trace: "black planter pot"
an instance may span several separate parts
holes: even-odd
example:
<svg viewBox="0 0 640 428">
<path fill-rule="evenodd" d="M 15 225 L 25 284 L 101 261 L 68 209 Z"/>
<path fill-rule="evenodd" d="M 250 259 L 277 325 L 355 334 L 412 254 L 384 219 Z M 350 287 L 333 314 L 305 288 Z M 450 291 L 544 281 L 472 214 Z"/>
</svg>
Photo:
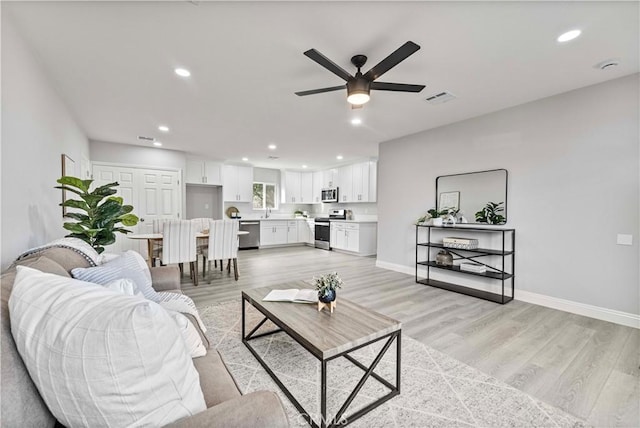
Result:
<svg viewBox="0 0 640 428">
<path fill-rule="evenodd" d="M 326 295 L 321 295 L 319 294 L 318 298 L 320 302 L 327 303 L 333 302 L 336 298 L 336 291 L 334 290 L 328 290 Z"/>
</svg>

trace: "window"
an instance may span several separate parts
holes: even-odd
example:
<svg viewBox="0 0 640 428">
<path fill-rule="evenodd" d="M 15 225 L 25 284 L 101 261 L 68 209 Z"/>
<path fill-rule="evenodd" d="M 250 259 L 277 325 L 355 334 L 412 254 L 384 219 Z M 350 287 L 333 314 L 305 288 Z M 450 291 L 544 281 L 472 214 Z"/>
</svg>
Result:
<svg viewBox="0 0 640 428">
<path fill-rule="evenodd" d="M 276 185 L 271 183 L 253 182 L 253 209 L 259 210 L 263 210 L 269 208 L 273 209 L 277 208 L 276 201 Z"/>
</svg>

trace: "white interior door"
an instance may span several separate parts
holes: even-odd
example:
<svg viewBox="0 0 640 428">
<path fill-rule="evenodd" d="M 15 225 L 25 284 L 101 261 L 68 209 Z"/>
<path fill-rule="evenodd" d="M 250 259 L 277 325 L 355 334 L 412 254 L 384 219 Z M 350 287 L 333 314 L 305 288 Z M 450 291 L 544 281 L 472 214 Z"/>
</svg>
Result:
<svg viewBox="0 0 640 428">
<path fill-rule="evenodd" d="M 94 185 L 99 186 L 116 181 L 120 184 L 117 188 L 117 195 L 123 197 L 124 203 L 134 206 L 133 213 L 140 218 L 139 225 L 127 228 L 134 233 L 152 233 L 153 220 L 159 218 L 181 218 L 181 195 L 179 179 L 179 171 L 126 167 L 104 164 L 93 164 Z M 118 252 L 132 249 L 147 257 L 147 241 L 129 239 L 121 234 L 117 234 L 116 243 L 106 248 L 110 252 Z"/>
</svg>

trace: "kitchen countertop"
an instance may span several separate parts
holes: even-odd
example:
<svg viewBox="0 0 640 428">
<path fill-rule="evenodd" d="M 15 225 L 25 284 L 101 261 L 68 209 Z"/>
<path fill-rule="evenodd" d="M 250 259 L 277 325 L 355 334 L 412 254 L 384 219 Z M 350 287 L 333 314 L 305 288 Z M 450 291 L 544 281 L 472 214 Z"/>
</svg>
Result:
<svg viewBox="0 0 640 428">
<path fill-rule="evenodd" d="M 315 220 L 315 218 L 287 217 L 270 217 L 268 218 L 242 218 L 239 220 L 244 221 L 295 221 L 299 220 L 304 221 L 311 220 Z M 353 220 L 349 220 L 335 219 L 337 220 L 330 220 L 335 222 L 356 223 L 377 223 L 377 220 L 359 220 L 357 219 Z"/>
</svg>

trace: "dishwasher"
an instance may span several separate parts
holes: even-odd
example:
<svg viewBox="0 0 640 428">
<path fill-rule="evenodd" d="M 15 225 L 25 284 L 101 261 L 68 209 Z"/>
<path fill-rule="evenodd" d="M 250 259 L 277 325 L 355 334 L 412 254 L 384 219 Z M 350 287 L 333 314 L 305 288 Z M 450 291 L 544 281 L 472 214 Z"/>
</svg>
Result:
<svg viewBox="0 0 640 428">
<path fill-rule="evenodd" d="M 257 249 L 260 244 L 260 221 L 245 221 L 239 220 L 239 230 L 249 232 L 248 234 L 240 235 L 239 238 L 239 249 L 243 250 L 246 249 Z"/>
</svg>

